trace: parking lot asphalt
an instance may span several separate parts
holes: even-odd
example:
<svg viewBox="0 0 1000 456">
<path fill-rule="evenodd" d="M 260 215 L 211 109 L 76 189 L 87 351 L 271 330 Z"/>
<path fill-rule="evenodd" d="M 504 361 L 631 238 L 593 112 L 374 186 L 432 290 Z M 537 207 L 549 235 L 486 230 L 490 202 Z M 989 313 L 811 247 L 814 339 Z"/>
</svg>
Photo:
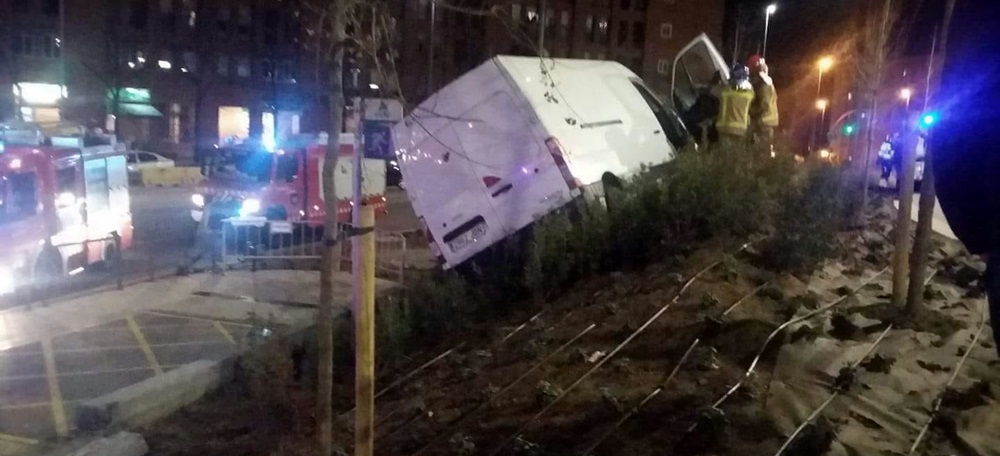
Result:
<svg viewBox="0 0 1000 456">
<path fill-rule="evenodd" d="M 82 330 L 63 334 L 50 339 L 11 348 L 0 352 L 0 455 L 30 454 L 70 436 L 74 430 L 73 418 L 75 405 L 82 401 L 98 397 L 198 360 L 219 360 L 236 353 L 251 326 L 240 323 L 182 316 L 150 311 L 138 313 Z"/>
</svg>

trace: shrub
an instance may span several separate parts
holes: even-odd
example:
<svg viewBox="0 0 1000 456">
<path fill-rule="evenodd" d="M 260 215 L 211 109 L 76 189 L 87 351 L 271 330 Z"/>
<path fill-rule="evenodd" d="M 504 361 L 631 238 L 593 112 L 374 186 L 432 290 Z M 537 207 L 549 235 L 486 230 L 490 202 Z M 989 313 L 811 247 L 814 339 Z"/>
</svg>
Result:
<svg viewBox="0 0 1000 456">
<path fill-rule="evenodd" d="M 850 206 L 845 203 L 845 190 L 838 170 L 830 166 L 821 166 L 812 170 L 807 177 L 804 185 L 787 195 L 774 227 L 774 232 L 765 245 L 763 251 L 763 258 L 766 264 L 775 269 L 796 272 L 810 272 L 822 261 L 835 253 L 837 246 L 836 233 L 850 214 L 846 209 Z"/>
</svg>

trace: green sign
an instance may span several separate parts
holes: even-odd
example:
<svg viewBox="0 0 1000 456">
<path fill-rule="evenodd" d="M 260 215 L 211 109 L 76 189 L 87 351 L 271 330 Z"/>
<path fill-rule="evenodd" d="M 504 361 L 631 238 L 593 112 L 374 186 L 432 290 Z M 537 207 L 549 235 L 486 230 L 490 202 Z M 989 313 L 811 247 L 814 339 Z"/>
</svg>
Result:
<svg viewBox="0 0 1000 456">
<path fill-rule="evenodd" d="M 151 95 L 149 89 L 127 87 L 118 89 L 118 103 L 138 103 L 151 104 Z M 115 98 L 113 90 L 108 90 L 108 100 L 114 100 Z"/>
</svg>

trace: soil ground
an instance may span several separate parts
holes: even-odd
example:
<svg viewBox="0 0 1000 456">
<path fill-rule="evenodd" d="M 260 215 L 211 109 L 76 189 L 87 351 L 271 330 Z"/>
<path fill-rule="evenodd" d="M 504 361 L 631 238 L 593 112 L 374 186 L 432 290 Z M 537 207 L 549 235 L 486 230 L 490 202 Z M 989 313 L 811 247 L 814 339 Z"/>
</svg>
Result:
<svg viewBox="0 0 1000 456">
<path fill-rule="evenodd" d="M 674 301 L 685 280 L 734 251 L 732 245 L 721 242 L 698 250 L 676 268 L 657 263 L 641 271 L 615 273 L 587 281 L 539 310 L 525 311 L 500 321 L 487 321 L 410 355 L 410 365 L 381 375 L 380 388 L 441 353 L 462 343 L 461 348 L 379 399 L 376 443 L 377 455 L 411 455 L 433 441 L 422 455 L 576 455 L 601 441 L 590 455 L 703 455 L 773 455 L 786 438 L 764 411 L 779 347 L 802 338 L 844 329 L 802 327 L 780 334 L 764 351 L 754 373 L 732 397 L 715 409 L 710 406 L 740 379 L 771 332 L 795 314 L 802 314 L 859 287 L 859 293 L 844 300 L 842 307 L 862 309 L 868 318 L 890 320 L 885 285 L 862 283 L 884 267 L 889 247 L 874 234 L 844 235 L 844 254 L 810 277 L 779 276 L 759 267 L 753 248 L 721 262 L 704 274 Z M 274 384 L 255 387 L 285 390 L 264 402 L 252 398 L 254 386 L 232 385 L 145 431 L 153 455 L 211 454 L 238 455 L 313 454 L 310 392 L 297 389 L 294 380 L 275 375 Z M 824 424 L 808 429 L 805 438 L 785 454 L 806 455 L 823 454 L 836 435 Z M 909 326 L 945 336 L 967 325 L 934 311 Z M 664 306 L 670 307 L 634 339 L 582 382 L 576 383 Z M 925 444 L 928 455 L 955 451 L 950 441 L 935 431 Z M 352 384 L 343 378 L 334 396 L 337 410 L 351 409 Z M 353 426 L 348 413 L 336 425 L 338 443 L 349 450 Z M 663 383 L 696 339 L 697 345 L 668 384 Z M 619 420 L 659 387 L 663 389 L 619 425 Z M 519 325 L 537 315 L 535 320 L 507 338 Z M 740 305 L 723 318 L 722 313 L 739 300 Z"/>
</svg>

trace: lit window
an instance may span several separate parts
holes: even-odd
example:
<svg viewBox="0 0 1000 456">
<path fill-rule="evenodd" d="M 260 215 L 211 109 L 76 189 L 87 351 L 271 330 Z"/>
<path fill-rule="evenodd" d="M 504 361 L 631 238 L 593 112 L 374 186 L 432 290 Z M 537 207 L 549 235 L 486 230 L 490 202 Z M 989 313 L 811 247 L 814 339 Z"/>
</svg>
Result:
<svg viewBox="0 0 1000 456">
<path fill-rule="evenodd" d="M 672 39 L 672 23 L 662 23 L 660 26 L 660 34 L 661 38 L 668 39 Z"/>
<path fill-rule="evenodd" d="M 511 12 L 512 18 L 514 22 L 518 22 L 520 20 L 521 10 L 521 6 L 519 3 L 515 3 L 511 5 Z"/>
<path fill-rule="evenodd" d="M 170 61 L 166 60 L 159 60 L 157 63 L 159 68 L 163 70 L 168 70 L 172 69 L 172 64 Z"/>
<path fill-rule="evenodd" d="M 528 6 L 526 9 L 526 15 L 529 23 L 532 22 L 536 21 L 538 18 L 538 14 L 534 6 Z"/>
</svg>

